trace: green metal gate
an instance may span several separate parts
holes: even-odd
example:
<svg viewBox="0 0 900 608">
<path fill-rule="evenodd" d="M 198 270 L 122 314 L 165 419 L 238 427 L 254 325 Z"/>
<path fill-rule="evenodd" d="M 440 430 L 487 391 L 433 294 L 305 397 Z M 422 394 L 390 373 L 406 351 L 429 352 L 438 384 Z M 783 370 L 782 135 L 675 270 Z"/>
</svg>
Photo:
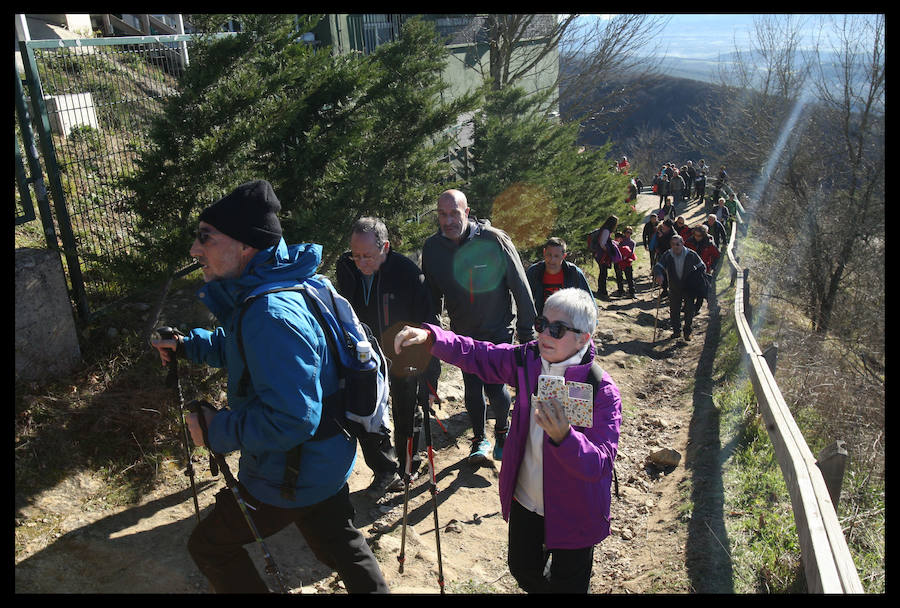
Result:
<svg viewBox="0 0 900 608">
<path fill-rule="evenodd" d="M 86 319 L 98 309 L 124 296 L 118 282 L 109 280 L 116 261 L 121 272 L 121 261 L 136 244 L 134 219 L 127 203 L 132 194 L 121 183 L 134 169 L 142 147 L 146 144 L 152 119 L 161 111 L 163 100 L 176 91 L 178 79 L 185 65 L 193 35 L 169 35 L 116 38 L 29 41 L 19 43 L 25 74 L 23 80 L 16 71 L 17 97 L 16 173 L 17 187 L 16 224 L 36 219 L 31 194 L 33 189 L 48 246 L 62 251 L 72 298 L 80 318 Z"/>
</svg>

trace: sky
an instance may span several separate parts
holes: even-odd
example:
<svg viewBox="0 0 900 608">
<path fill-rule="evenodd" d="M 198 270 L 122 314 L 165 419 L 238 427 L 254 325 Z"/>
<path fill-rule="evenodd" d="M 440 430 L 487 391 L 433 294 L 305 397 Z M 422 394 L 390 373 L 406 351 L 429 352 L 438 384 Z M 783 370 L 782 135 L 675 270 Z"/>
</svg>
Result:
<svg viewBox="0 0 900 608">
<path fill-rule="evenodd" d="M 658 43 L 660 51 L 669 57 L 682 57 L 696 59 L 717 59 L 719 55 L 732 52 L 738 49 L 747 50 L 754 27 L 754 17 L 764 16 L 744 13 L 692 14 L 673 13 L 666 15 L 670 20 L 659 40 L 654 41 Z M 791 17 L 805 26 L 804 44 L 812 45 L 815 34 L 821 30 L 820 18 L 830 16 L 820 14 L 798 15 L 782 14 L 786 18 Z M 589 18 L 603 18 L 603 15 L 590 15 Z"/>
</svg>

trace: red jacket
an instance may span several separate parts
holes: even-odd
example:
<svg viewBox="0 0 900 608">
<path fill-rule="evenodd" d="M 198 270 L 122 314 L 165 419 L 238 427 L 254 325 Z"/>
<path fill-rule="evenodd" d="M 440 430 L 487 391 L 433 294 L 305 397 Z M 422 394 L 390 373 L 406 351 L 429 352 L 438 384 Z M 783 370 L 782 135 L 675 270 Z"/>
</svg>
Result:
<svg viewBox="0 0 900 608">
<path fill-rule="evenodd" d="M 720 252 L 713 242 L 711 237 L 707 236 L 705 240 L 698 242 L 693 239 L 685 239 L 685 245 L 698 253 L 705 265 L 707 274 L 711 274 L 714 265 L 720 256 Z"/>
<path fill-rule="evenodd" d="M 637 258 L 631 248 L 626 245 L 619 244 L 619 250 L 622 256 L 622 260 L 616 263 L 619 269 L 623 270 L 627 267 L 631 267 L 632 263 Z"/>
</svg>

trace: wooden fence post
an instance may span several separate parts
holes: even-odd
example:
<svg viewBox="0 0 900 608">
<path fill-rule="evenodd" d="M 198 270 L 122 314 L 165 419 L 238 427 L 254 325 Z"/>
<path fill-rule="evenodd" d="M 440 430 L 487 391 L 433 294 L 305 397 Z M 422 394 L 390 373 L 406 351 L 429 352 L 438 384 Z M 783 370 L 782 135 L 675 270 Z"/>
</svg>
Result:
<svg viewBox="0 0 900 608">
<path fill-rule="evenodd" d="M 771 373 L 772 373 L 773 377 L 775 376 L 777 360 L 778 347 L 777 343 L 773 343 L 763 352 L 763 356 L 767 363 Z"/>
<path fill-rule="evenodd" d="M 837 440 L 832 444 L 823 449 L 818 455 L 816 463 L 822 473 L 827 488 L 836 513 L 841 490 L 844 473 L 848 454 L 843 440 Z"/>
<path fill-rule="evenodd" d="M 743 290 L 744 314 L 748 324 L 752 325 L 752 310 L 750 300 L 749 277 L 749 269 L 745 268 L 743 272 L 744 283 Z"/>
</svg>

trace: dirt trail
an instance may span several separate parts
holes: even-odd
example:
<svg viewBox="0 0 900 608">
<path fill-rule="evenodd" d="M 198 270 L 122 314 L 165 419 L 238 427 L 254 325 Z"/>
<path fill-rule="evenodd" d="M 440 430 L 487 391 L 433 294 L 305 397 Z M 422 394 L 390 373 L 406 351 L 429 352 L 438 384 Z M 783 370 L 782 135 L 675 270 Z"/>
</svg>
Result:
<svg viewBox="0 0 900 608">
<path fill-rule="evenodd" d="M 709 396 L 713 382 L 710 363 L 718 342 L 718 317 L 704 307 L 694 324 L 694 338 L 690 343 L 676 342 L 665 328 L 668 307 L 660 307 L 658 339 L 653 343 L 656 302 L 637 225 L 638 258 L 635 271 L 637 298 L 617 298 L 602 303 L 601 322 L 595 338 L 601 346 L 598 360 L 620 386 L 624 406 L 617 469 L 620 496 L 612 502 L 612 534 L 595 551 L 592 593 L 731 592 L 730 565 L 720 544 L 725 538 L 722 520 L 718 420 Z M 204 593 L 208 587 L 187 554 L 185 543 L 196 522 L 189 484 L 179 470 L 160 472 L 166 481 L 137 505 L 100 511 L 86 508 L 104 488 L 98 476 L 86 470 L 35 497 L 17 515 L 17 527 L 47 520 L 54 523 L 52 531 L 31 541 L 15 561 L 15 589 L 21 593 Z M 437 413 L 447 432 L 433 424 L 442 564 L 446 593 L 521 593 L 506 567 L 507 527 L 501 517 L 497 486 L 500 464 L 474 469 L 466 463 L 470 431 L 462 399 L 462 382 L 458 370 L 445 365 L 439 389 L 444 403 Z M 368 536 L 393 593 L 438 593 L 433 503 L 425 476 L 414 483 L 410 492 L 405 573 L 397 572 L 403 508 L 403 492 L 374 503 L 363 492 L 372 475 L 360 456 L 350 484 L 357 525 Z M 290 527 L 267 540 L 272 553 L 295 593 L 343 593 L 339 580 L 313 558 L 299 532 Z M 223 486 L 221 479 L 211 479 L 204 463 L 196 463 L 200 471 L 200 506 L 205 510 L 211 506 L 215 492 Z M 646 463 L 648 455 L 667 447 L 680 455 L 677 465 L 662 469 Z M 657 208 L 657 196 L 640 195 L 637 207 L 644 211 Z M 687 209 L 689 225 L 699 223 L 703 211 L 696 205 Z M 262 560 L 256 546 L 247 546 L 262 572 Z M 686 500 L 694 504 L 690 517 L 679 515 Z"/>
</svg>

